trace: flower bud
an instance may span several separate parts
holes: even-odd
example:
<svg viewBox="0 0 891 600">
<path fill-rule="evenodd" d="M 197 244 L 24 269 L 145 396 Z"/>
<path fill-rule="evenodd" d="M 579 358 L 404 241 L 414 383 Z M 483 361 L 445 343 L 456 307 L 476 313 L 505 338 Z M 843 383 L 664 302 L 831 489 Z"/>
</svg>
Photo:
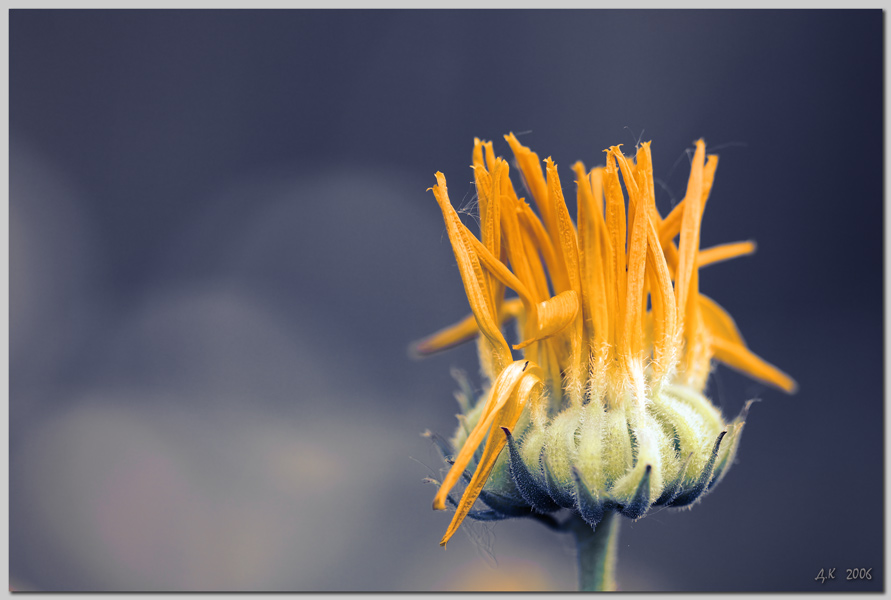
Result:
<svg viewBox="0 0 891 600">
<path fill-rule="evenodd" d="M 472 408 L 465 388 L 458 428 L 452 440 L 453 463 L 434 500 L 434 509 L 456 506 L 456 513 L 441 543 L 445 544 L 465 517 L 485 519 L 543 515 L 567 508 L 595 527 L 610 510 L 638 520 L 654 506 L 685 507 L 696 502 L 725 476 L 734 459 L 749 405 L 729 424 L 703 393 L 714 359 L 791 393 L 797 386 L 790 377 L 749 350 L 727 311 L 699 292 L 699 269 L 706 265 L 755 252 L 754 242 L 740 242 L 699 250 L 701 217 L 713 185 L 718 156 L 706 156 L 704 140 L 697 141 L 685 198 L 666 217 L 656 209 L 650 143 L 641 144 L 634 157 L 626 157 L 616 145 L 606 151 L 607 165 L 587 171 L 580 162 L 575 165 L 578 213 L 575 224 L 569 214 L 554 162 L 548 157 L 544 173 L 540 159 L 512 135 L 506 136 L 538 214 L 515 191 L 508 175 L 508 162 L 494 155 L 492 142 L 474 141 L 473 168 L 479 203 L 481 239 L 469 232 L 450 203 L 444 175 L 438 173 L 433 193 L 442 212 L 473 315 L 415 345 L 415 353 L 428 354 L 476 337 L 482 371 L 490 383 Z M 503 324 L 516 318 L 519 343 L 511 347 L 503 334 Z M 462 478 L 468 485 L 459 501 L 451 498 L 450 491 Z M 473 509 L 478 499 L 488 508 Z M 505 297 L 508 288 L 518 296 Z"/>
</svg>

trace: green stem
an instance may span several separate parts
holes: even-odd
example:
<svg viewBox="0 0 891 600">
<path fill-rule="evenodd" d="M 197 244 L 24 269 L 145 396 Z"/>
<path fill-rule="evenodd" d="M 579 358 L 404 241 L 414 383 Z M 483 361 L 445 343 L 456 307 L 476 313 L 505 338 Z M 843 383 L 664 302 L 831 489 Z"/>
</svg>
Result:
<svg viewBox="0 0 891 600">
<path fill-rule="evenodd" d="M 619 522 L 621 518 L 615 511 L 608 511 L 595 529 L 586 523 L 578 516 L 572 525 L 572 530 L 575 537 L 578 551 L 579 581 L 579 591 L 616 591 L 615 568 L 617 555 Z"/>
</svg>

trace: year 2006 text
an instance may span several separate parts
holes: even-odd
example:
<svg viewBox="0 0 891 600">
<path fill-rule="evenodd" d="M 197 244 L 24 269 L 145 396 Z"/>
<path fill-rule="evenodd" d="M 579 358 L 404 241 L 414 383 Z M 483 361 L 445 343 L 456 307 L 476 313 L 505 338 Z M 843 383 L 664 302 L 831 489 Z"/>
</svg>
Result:
<svg viewBox="0 0 891 600">
<path fill-rule="evenodd" d="M 872 568 L 855 568 L 851 569 L 845 569 L 845 575 L 844 579 L 847 581 L 868 580 L 872 580 Z M 825 569 L 821 568 L 815 579 L 817 583 L 824 584 L 828 581 L 836 580 L 836 567 Z M 838 577 L 841 578 L 841 572 Z"/>
</svg>

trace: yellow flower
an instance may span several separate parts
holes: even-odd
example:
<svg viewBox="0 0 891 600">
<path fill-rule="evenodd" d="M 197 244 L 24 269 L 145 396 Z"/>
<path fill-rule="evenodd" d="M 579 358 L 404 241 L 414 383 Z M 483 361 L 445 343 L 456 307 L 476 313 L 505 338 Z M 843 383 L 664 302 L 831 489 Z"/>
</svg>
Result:
<svg viewBox="0 0 891 600">
<path fill-rule="evenodd" d="M 650 143 L 641 144 L 635 157 L 625 157 L 617 145 L 606 150 L 606 166 L 587 170 L 581 162 L 574 165 L 578 209 L 575 224 L 567 208 L 556 167 L 550 157 L 543 162 L 511 134 L 506 137 L 537 212 L 513 189 L 506 160 L 494 154 L 492 143 L 474 140 L 473 168 L 479 204 L 480 239 L 462 224 L 448 197 L 445 176 L 438 172 L 433 192 L 442 212 L 473 315 L 415 345 L 418 354 L 428 354 L 477 337 L 482 371 L 491 383 L 475 407 L 468 407 L 454 442 L 460 449 L 434 500 L 434 509 L 445 509 L 450 492 L 462 477 L 469 480 L 441 545 L 445 545 L 480 497 L 497 513 L 508 517 L 570 507 L 594 527 L 607 509 L 637 518 L 655 504 L 681 506 L 691 503 L 721 478 L 734 456 L 745 415 L 728 424 L 702 393 L 714 359 L 791 393 L 797 385 L 789 376 L 749 351 L 729 314 L 714 301 L 699 292 L 698 272 L 707 265 L 754 252 L 754 243 L 746 241 L 699 250 L 700 226 L 719 157 L 706 154 L 704 141 L 697 141 L 685 197 L 664 219 L 656 209 Z M 520 343 L 511 348 L 502 332 L 502 325 L 516 318 Z M 505 297 L 508 287 L 517 297 Z"/>
</svg>

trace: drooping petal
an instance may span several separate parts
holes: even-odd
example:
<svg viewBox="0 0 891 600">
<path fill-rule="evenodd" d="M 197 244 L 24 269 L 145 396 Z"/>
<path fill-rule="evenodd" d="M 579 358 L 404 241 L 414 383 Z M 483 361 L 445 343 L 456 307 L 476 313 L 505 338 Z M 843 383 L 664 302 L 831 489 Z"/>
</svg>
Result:
<svg viewBox="0 0 891 600">
<path fill-rule="evenodd" d="M 562 331 L 575 321 L 580 307 L 578 296 L 574 290 L 567 290 L 538 304 L 538 330 L 533 338 L 527 339 L 513 348 L 518 350 L 522 349 L 535 342 L 545 339 Z"/>
<path fill-rule="evenodd" d="M 704 324 L 709 330 L 712 335 L 720 337 L 732 343 L 745 346 L 745 343 L 733 319 L 725 309 L 712 299 L 701 293 L 697 296 Z"/>
<path fill-rule="evenodd" d="M 716 337 L 712 341 L 715 358 L 724 363 L 762 381 L 775 386 L 790 394 L 797 391 L 798 386 L 794 379 L 776 367 L 754 354 L 744 346 L 732 343 L 720 337 Z"/>
<path fill-rule="evenodd" d="M 756 355 L 749 350 L 732 317 L 712 299 L 700 294 L 699 305 L 704 325 L 709 331 L 715 359 L 720 361 L 749 375 L 775 386 L 789 393 L 794 393 L 797 389 L 797 383 L 788 375 L 779 369 Z"/>
<path fill-rule="evenodd" d="M 528 361 L 517 361 L 510 364 L 500 373 L 491 386 L 485 403 L 477 423 L 456 456 L 452 465 L 433 501 L 433 507 L 437 510 L 444 510 L 446 496 L 458 481 L 471 460 L 476 449 L 482 442 L 494 417 L 495 413 L 507 402 L 511 394 L 518 384 Z"/>
<path fill-rule="evenodd" d="M 506 443 L 506 437 L 500 433 L 501 427 L 513 428 L 527 402 L 540 392 L 542 386 L 539 369 L 528 361 L 517 361 L 507 366 L 496 380 L 479 421 L 455 459 L 434 500 L 434 509 L 444 510 L 448 494 L 460 478 L 477 448 L 488 434 L 485 448 L 472 478 L 460 500 L 454 516 L 440 544 L 444 546 L 457 529 L 479 496 L 500 453 Z"/>
</svg>

